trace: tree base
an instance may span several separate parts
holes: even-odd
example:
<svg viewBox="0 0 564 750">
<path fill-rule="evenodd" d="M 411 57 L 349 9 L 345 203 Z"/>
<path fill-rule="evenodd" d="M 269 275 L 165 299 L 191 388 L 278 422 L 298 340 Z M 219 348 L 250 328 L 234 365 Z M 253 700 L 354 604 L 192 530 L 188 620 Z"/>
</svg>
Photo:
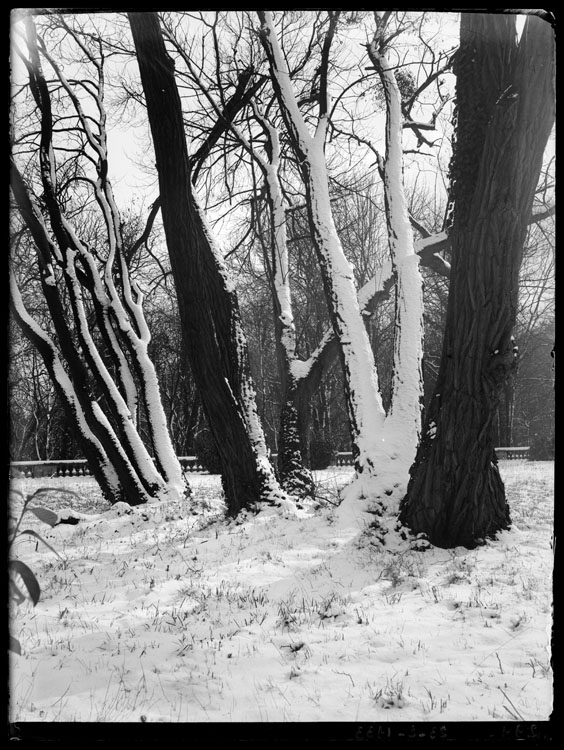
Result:
<svg viewBox="0 0 564 750">
<path fill-rule="evenodd" d="M 472 549 L 495 537 L 498 533 L 509 528 L 511 521 L 504 488 L 493 449 L 476 447 L 474 451 L 469 450 L 464 457 L 450 453 L 435 443 L 425 459 L 415 462 L 407 492 L 400 505 L 399 523 L 414 536 L 421 536 L 434 546 L 449 549 L 460 546 Z M 423 443 L 419 451 L 426 451 Z"/>
</svg>

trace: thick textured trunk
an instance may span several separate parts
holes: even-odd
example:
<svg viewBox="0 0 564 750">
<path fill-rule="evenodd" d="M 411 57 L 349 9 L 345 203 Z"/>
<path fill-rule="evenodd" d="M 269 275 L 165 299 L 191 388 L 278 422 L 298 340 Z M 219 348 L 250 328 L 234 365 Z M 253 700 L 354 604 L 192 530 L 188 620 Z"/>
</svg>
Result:
<svg viewBox="0 0 564 750">
<path fill-rule="evenodd" d="M 452 257 L 451 280 L 443 352 L 438 379 L 408 488 L 400 509 L 400 522 L 417 534 L 424 533 L 432 544 L 443 547 L 465 546 L 472 547 L 510 525 L 510 515 L 494 451 L 494 422 L 501 389 L 516 366 L 512 335 L 516 311 L 518 276 L 528 219 L 546 145 L 554 121 L 553 60 L 553 35 L 550 26 L 537 17 L 528 17 L 518 45 L 515 30 L 515 18 L 508 15 L 462 14 L 461 44 L 456 63 L 458 116 L 456 142 L 452 168 L 454 215 L 451 233 Z"/>
<path fill-rule="evenodd" d="M 282 502 L 288 499 L 276 482 L 266 451 L 266 445 L 256 410 L 255 395 L 251 380 L 246 342 L 242 329 L 236 293 L 227 277 L 221 256 L 195 196 L 192 184 L 180 100 L 174 76 L 174 64 L 166 51 L 156 13 L 130 13 L 129 18 L 135 45 L 153 138 L 159 182 L 163 222 L 178 299 L 184 342 L 202 402 L 221 460 L 223 485 L 229 513 L 233 514 L 257 501 Z"/>
<path fill-rule="evenodd" d="M 300 416 L 294 401 L 294 394 L 287 389 L 281 410 L 277 467 L 280 480 L 283 487 L 288 493 L 297 497 L 311 497 L 314 492 L 314 481 L 310 470 L 305 465 L 305 454 L 302 448 L 302 441 L 300 431 Z"/>
</svg>

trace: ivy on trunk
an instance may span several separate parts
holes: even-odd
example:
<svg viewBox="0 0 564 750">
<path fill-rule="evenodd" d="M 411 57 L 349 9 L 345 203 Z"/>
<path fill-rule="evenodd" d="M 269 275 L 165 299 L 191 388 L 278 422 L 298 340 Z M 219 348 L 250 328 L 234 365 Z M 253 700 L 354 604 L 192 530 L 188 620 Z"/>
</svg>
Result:
<svg viewBox="0 0 564 750">
<path fill-rule="evenodd" d="M 453 217 L 450 235 L 452 254 L 450 290 L 441 364 L 421 443 L 411 470 L 408 491 L 401 504 L 399 520 L 415 534 L 424 534 L 434 545 L 449 548 L 461 545 L 471 548 L 510 525 L 510 513 L 494 450 L 495 417 L 503 386 L 511 376 L 517 359 L 512 335 L 516 315 L 519 272 L 527 226 L 544 152 L 554 119 L 553 58 L 554 39 L 550 25 L 536 16 L 528 16 L 518 42 L 514 15 L 462 13 L 460 48 L 453 68 L 457 76 L 457 125 L 455 149 L 451 166 Z"/>
</svg>

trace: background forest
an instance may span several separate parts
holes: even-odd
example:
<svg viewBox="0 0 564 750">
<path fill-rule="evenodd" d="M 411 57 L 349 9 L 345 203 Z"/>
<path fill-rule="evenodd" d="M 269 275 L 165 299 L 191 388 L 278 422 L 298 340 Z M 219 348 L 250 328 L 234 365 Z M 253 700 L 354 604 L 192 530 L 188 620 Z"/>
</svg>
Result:
<svg viewBox="0 0 564 750">
<path fill-rule="evenodd" d="M 159 216 L 151 216 L 155 188 L 141 96 L 125 19 L 100 15 L 56 16 L 36 16 L 39 33 L 76 79 L 61 87 L 57 63 L 49 73 L 60 175 L 58 198 L 81 236 L 93 244 L 101 232 L 101 219 L 86 185 L 88 150 L 79 116 L 68 113 L 80 91 L 81 106 L 92 108 L 94 79 L 104 70 L 104 120 L 96 124 L 108 134 L 108 166 L 112 170 L 129 275 L 144 293 L 144 313 L 151 336 L 148 352 L 158 375 L 167 426 L 177 456 L 209 451 L 206 420 L 188 360 L 183 356 L 177 300 Z M 200 162 L 200 194 L 221 238 L 223 256 L 236 283 L 260 415 L 269 449 L 278 453 L 278 428 L 284 395 L 278 369 L 271 285 L 265 254 L 267 199 L 252 159 L 217 114 L 228 101 L 235 102 L 253 52 L 244 14 L 165 14 L 169 51 L 177 63 L 191 153 L 208 156 Z M 362 289 L 387 262 L 388 250 L 384 201 L 376 151 L 379 136 L 367 139 L 369 120 L 384 117 L 384 96 L 357 52 L 350 52 L 369 24 L 369 13 L 342 12 L 337 42 L 350 56 L 336 57 L 332 91 L 335 102 L 327 148 L 333 216 L 346 256 L 353 265 L 357 289 Z M 550 147 L 533 205 L 539 219 L 529 225 L 519 283 L 519 304 L 514 334 L 519 362 L 503 391 L 495 420 L 496 446 L 530 446 L 532 457 L 551 458 L 554 444 L 553 350 L 554 338 L 554 170 Z M 452 49 L 443 40 L 456 41 L 456 18 L 448 13 L 404 16 L 397 23 L 405 28 L 394 49 L 401 64 L 396 73 L 406 111 L 413 120 L 426 118 L 423 128 L 404 129 L 406 194 L 417 237 L 423 238 L 443 230 L 448 205 L 447 178 L 453 131 Z M 40 353 L 10 320 L 9 386 L 11 460 L 83 458 L 83 453 Z M 320 271 L 287 137 L 281 130 L 283 188 L 288 202 L 287 228 L 297 354 L 304 361 L 313 354 L 330 324 Z M 350 433 L 340 363 L 334 356 L 311 393 L 309 422 L 302 441 L 308 459 L 326 461 L 333 451 L 350 451 Z M 448 293 L 448 277 L 423 263 L 425 319 L 423 373 L 425 402 L 431 397 L 439 365 Z M 302 39 L 291 52 L 302 68 L 295 73 L 305 110 L 316 84 L 314 64 L 327 19 L 320 13 L 288 12 L 281 21 L 286 34 Z M 364 317 L 379 372 L 384 407 L 389 405 L 393 359 L 395 293 L 393 289 Z M 32 316 L 50 329 L 49 311 L 38 289 L 39 270 L 29 231 L 13 212 L 14 270 Z M 33 175 L 31 156 L 38 146 L 38 133 L 19 55 L 13 54 L 13 71 L 15 154 Z M 251 108 L 240 106 L 240 127 L 259 140 Z M 139 429 L 145 440 L 150 440 L 143 405 L 138 406 Z M 252 89 L 260 100 L 264 77 Z M 449 262 L 448 246 L 441 257 Z M 190 65 L 182 51 L 190 50 Z"/>
</svg>

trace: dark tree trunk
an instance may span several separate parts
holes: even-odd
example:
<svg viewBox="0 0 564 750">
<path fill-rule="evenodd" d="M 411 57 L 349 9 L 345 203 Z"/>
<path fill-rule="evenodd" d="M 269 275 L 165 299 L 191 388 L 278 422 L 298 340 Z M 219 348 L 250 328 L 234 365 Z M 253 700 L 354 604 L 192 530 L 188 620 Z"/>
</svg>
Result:
<svg viewBox="0 0 564 750">
<path fill-rule="evenodd" d="M 452 261 L 449 301 L 441 365 L 424 432 L 411 474 L 407 493 L 400 506 L 400 522 L 417 534 L 424 533 L 432 544 L 448 548 L 459 545 L 472 547 L 510 525 L 510 515 L 494 451 L 494 423 L 501 389 L 513 371 L 516 359 L 511 336 L 515 321 L 519 271 L 527 226 L 544 150 L 554 121 L 553 58 L 553 33 L 549 24 L 536 17 L 528 16 L 519 45 L 516 40 L 514 15 L 462 14 L 461 43 L 455 64 L 457 79 L 457 130 L 451 177 L 454 215 L 451 233 Z"/>
<path fill-rule="evenodd" d="M 305 497 L 312 496 L 314 492 L 314 484 L 312 474 L 305 466 L 300 433 L 299 415 L 293 399 L 292 391 L 286 391 L 286 399 L 282 405 L 280 420 L 279 441 L 277 466 L 281 484 L 287 492 L 297 497 Z"/>
<path fill-rule="evenodd" d="M 301 450 L 306 464 L 310 465 L 309 447 L 312 430 L 312 423 L 311 403 L 331 365 L 337 360 L 339 348 L 337 336 L 332 335 L 322 349 L 306 375 L 297 382 L 294 394 L 294 403 L 297 409 Z"/>
<path fill-rule="evenodd" d="M 282 400 L 279 431 L 277 469 L 282 486 L 288 493 L 301 498 L 313 496 L 315 487 L 312 474 L 303 461 L 307 454 L 303 449 L 301 416 L 297 404 L 297 392 L 295 379 L 289 371 L 289 364 L 284 356 L 284 361 L 279 364 L 279 371 L 284 372 L 282 380 Z"/>
<path fill-rule="evenodd" d="M 220 456 L 223 486 L 229 513 L 233 515 L 250 504 L 263 500 L 275 500 L 280 493 L 266 458 L 257 456 L 257 445 L 265 441 L 257 417 L 245 338 L 243 334 L 236 294 L 230 285 L 193 191 L 180 99 L 174 76 L 174 63 L 167 53 L 156 13 L 129 13 L 153 139 L 159 181 L 162 216 L 177 294 L 184 342 L 209 425 Z M 249 413 L 255 424 L 249 424 Z"/>
<path fill-rule="evenodd" d="M 313 476 L 304 463 L 306 453 L 302 448 L 301 414 L 297 406 L 298 383 L 292 371 L 292 363 L 295 359 L 296 338 L 293 321 L 288 321 L 283 313 L 278 284 L 283 283 L 289 287 L 289 281 L 285 276 L 286 271 L 281 268 L 281 256 L 288 253 L 285 237 L 283 247 L 278 247 L 276 225 L 280 218 L 280 208 L 283 204 L 281 192 L 273 194 L 274 186 L 267 179 L 267 200 L 270 211 L 270 244 L 264 241 L 265 233 L 259 219 L 258 233 L 269 281 L 273 309 L 274 331 L 276 347 L 277 366 L 281 387 L 281 408 L 279 420 L 278 439 L 277 473 L 283 490 L 298 498 L 312 497 L 315 490 Z"/>
</svg>

